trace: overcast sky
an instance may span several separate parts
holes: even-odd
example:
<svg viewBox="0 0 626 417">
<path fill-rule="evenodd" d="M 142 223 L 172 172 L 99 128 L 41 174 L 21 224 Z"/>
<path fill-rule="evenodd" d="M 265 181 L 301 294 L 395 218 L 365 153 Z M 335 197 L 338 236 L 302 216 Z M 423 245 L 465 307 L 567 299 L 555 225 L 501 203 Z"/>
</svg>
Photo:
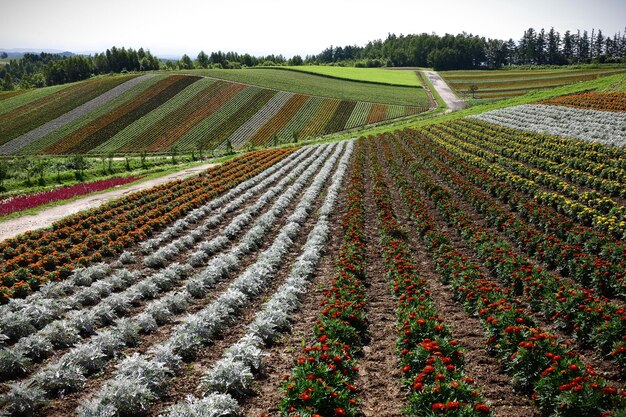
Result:
<svg viewBox="0 0 626 417">
<path fill-rule="evenodd" d="M 188 54 L 194 58 L 201 49 L 207 52 L 218 50 L 257 54 L 281 53 L 289 57 L 295 54 L 317 54 L 330 45 L 364 44 L 368 41 L 386 37 L 388 33 L 404 34 L 434 32 L 438 34 L 467 32 L 487 37 L 518 40 L 528 27 L 549 29 L 553 25 L 557 31 L 598 28 L 611 35 L 624 29 L 626 22 L 626 0 L 331 0 L 220 0 L 3 0 L 0 9 L 0 49 L 21 48 L 54 49 L 74 51 L 102 51 L 112 46 L 150 49 L 157 56 Z"/>
</svg>

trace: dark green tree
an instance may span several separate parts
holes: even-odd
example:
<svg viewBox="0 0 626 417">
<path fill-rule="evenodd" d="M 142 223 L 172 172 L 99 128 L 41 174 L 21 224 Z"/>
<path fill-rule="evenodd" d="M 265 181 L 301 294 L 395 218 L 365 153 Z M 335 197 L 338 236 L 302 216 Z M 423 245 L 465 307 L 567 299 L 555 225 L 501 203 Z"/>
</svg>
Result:
<svg viewBox="0 0 626 417">
<path fill-rule="evenodd" d="M 190 57 L 185 54 L 184 54 L 179 62 L 179 68 L 187 70 L 192 69 L 194 68 L 193 63 L 190 58 Z"/>
<path fill-rule="evenodd" d="M 14 89 L 13 81 L 12 77 L 10 73 L 6 72 L 4 75 L 2 83 L 2 89 L 5 91 L 9 91 Z"/>
<path fill-rule="evenodd" d="M 203 51 L 202 51 L 198 54 L 197 59 L 197 63 L 199 68 L 208 68 L 209 64 L 209 58 L 207 54 Z"/>
<path fill-rule="evenodd" d="M 288 61 L 289 65 L 294 66 L 300 66 L 303 64 L 303 60 L 301 56 L 299 55 L 295 55 Z"/>
</svg>

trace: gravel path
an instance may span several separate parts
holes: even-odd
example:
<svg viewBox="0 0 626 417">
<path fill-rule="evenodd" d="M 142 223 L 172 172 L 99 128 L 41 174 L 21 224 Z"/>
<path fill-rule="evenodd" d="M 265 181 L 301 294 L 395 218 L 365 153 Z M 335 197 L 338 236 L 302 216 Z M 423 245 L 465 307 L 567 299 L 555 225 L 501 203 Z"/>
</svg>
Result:
<svg viewBox="0 0 626 417">
<path fill-rule="evenodd" d="M 131 193 L 153 187 L 160 184 L 194 175 L 218 164 L 205 164 L 200 166 L 190 168 L 160 177 L 134 184 L 128 187 L 114 189 L 110 191 L 84 197 L 63 205 L 53 207 L 32 215 L 28 215 L 13 219 L 4 222 L 0 222 L 0 241 L 29 231 L 49 226 L 53 223 L 69 215 L 85 210 L 97 207 L 113 199 L 125 196 Z"/>
<path fill-rule="evenodd" d="M 434 71 L 422 71 L 427 77 L 448 107 L 450 111 L 459 110 L 465 108 L 466 104 L 463 100 L 459 99 L 452 90 L 440 76 Z"/>
<path fill-rule="evenodd" d="M 24 147 L 45 136 L 51 132 L 74 121 L 80 117 L 109 102 L 140 83 L 155 76 L 155 74 L 146 74 L 141 76 L 134 78 L 115 87 L 103 94 L 43 125 L 14 139 L 0 147 L 0 155 L 10 155 L 15 153 Z"/>
</svg>

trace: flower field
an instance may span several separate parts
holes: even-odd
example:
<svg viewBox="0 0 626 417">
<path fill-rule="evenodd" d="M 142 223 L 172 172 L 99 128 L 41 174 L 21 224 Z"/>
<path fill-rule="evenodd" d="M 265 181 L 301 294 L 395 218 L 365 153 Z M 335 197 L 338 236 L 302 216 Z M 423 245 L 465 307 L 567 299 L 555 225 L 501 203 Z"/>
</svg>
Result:
<svg viewBox="0 0 626 417">
<path fill-rule="evenodd" d="M 142 177 L 130 176 L 128 177 L 116 178 L 62 187 L 57 189 L 31 194 L 27 194 L 0 200 L 0 216 L 10 214 L 19 211 L 37 207 L 57 201 L 69 199 L 73 197 L 104 190 L 121 185 L 130 183 L 138 180 Z"/>
<path fill-rule="evenodd" d="M 598 142 L 608 145 L 622 147 L 626 145 L 626 114 L 622 112 L 605 111 L 586 108 L 577 108 L 569 106 L 538 104 L 528 104 L 490 111 L 473 116 L 480 120 L 516 129 L 587 141 Z M 622 97 L 623 102 L 626 98 Z"/>
<path fill-rule="evenodd" d="M 0 408 L 4 414 L 48 416 L 279 416 L 283 417 L 396 416 L 619 417 L 626 407 L 626 217 L 626 158 L 622 147 L 516 130 L 473 117 L 329 144 L 251 152 L 190 178 L 143 191 L 54 224 L 51 229 L 31 232 L 0 243 L 2 295 L 0 310 Z M 285 93 L 200 78 L 189 95 L 203 104 L 183 104 L 180 113 L 195 119 L 221 109 L 210 105 L 213 93 L 231 96 L 233 109 L 262 101 L 252 115 L 236 127 L 236 112 L 222 120 L 224 131 L 214 139 L 254 137 L 257 119 L 273 123 L 262 130 L 272 137 L 289 125 L 312 131 L 398 112 L 387 107 Z M 176 128 L 173 105 L 162 132 Z M 288 106 L 289 121 L 275 109 Z"/>
<path fill-rule="evenodd" d="M 250 145 L 263 146 L 273 141 L 277 144 L 308 138 L 423 112 L 425 107 L 370 103 L 306 95 L 192 75 L 147 74 L 142 76 L 109 77 L 77 84 L 63 89 L 51 88 L 47 96 L 38 91 L 28 92 L 5 99 L 0 106 L 0 155 L 33 154 L 49 154 L 60 155 L 80 153 L 98 154 L 140 152 L 165 152 L 174 148 L 179 151 L 226 149 L 229 143 L 236 150 Z M 32 101 L 25 100 L 32 95 Z"/>
<path fill-rule="evenodd" d="M 558 97 L 544 101 L 543 103 L 577 108 L 598 110 L 603 111 L 626 112 L 626 93 L 615 92 L 613 93 L 587 92 L 588 93 L 583 93 Z"/>
</svg>

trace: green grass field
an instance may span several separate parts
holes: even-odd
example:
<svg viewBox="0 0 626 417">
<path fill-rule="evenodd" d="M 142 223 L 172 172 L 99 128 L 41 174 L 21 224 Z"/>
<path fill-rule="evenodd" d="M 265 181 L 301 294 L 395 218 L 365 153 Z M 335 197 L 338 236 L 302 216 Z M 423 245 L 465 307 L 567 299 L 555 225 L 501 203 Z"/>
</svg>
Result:
<svg viewBox="0 0 626 417">
<path fill-rule="evenodd" d="M 348 139 L 353 137 L 366 136 L 408 128 L 414 128 L 459 119 L 464 117 L 502 108 L 539 102 L 552 98 L 587 91 L 612 92 L 626 92 L 626 74 L 622 73 L 562 86 L 555 88 L 529 91 L 524 94 L 500 100 L 490 100 L 462 110 L 444 114 L 440 111 L 420 114 L 395 121 L 391 120 L 378 126 L 365 126 L 355 131 L 338 133 L 324 136 L 316 140 L 311 141 L 307 143 L 324 143 Z"/>
<path fill-rule="evenodd" d="M 304 94 L 335 98 L 345 100 L 362 101 L 379 103 L 429 107 L 429 102 L 425 91 L 421 88 L 381 85 L 330 78 L 301 72 L 272 69 L 252 69 L 230 70 L 211 69 L 209 70 L 191 70 L 182 72 L 197 75 L 202 75 L 237 82 L 255 85 L 268 88 Z"/>
<path fill-rule="evenodd" d="M 361 68 L 349 67 L 327 66 L 306 66 L 296 66 L 276 67 L 270 69 L 279 69 L 303 72 L 333 78 L 355 81 L 378 84 L 389 85 L 415 87 L 421 88 L 421 84 L 414 70 L 393 70 L 378 68 Z"/>
<path fill-rule="evenodd" d="M 527 70 L 499 70 L 487 71 L 479 70 L 457 71 L 443 71 L 439 73 L 454 90 L 461 96 L 468 95 L 469 90 L 472 85 L 476 86 L 475 98 L 503 98 L 521 95 L 529 91 L 553 88 L 574 83 L 588 81 L 601 77 L 626 72 L 626 67 L 619 67 L 611 66 L 603 68 L 574 68 Z"/>
</svg>

